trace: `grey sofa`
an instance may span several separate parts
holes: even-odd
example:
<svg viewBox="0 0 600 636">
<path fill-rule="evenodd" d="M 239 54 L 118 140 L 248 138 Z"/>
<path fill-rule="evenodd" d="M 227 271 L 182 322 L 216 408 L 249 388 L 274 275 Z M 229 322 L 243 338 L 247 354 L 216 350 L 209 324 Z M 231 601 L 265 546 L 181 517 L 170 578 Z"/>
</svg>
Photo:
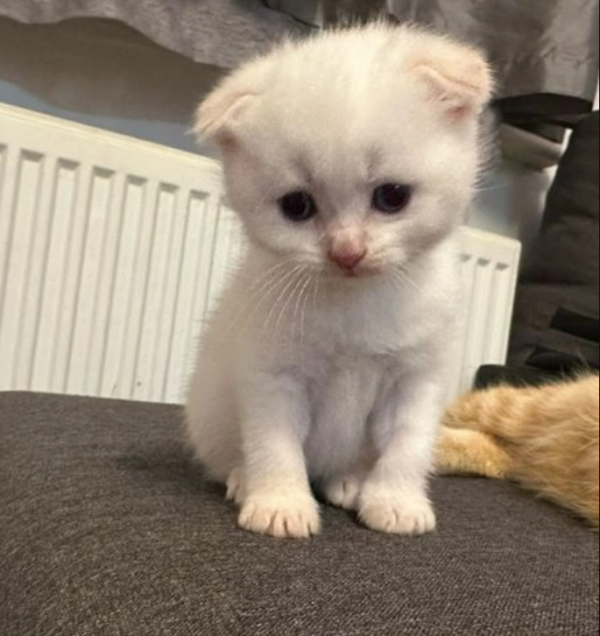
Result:
<svg viewBox="0 0 600 636">
<path fill-rule="evenodd" d="M 281 542 L 248 534 L 236 528 L 236 511 L 224 501 L 222 489 L 205 481 L 182 445 L 180 408 L 174 407 L 17 393 L 0 394 L 0 635 L 5 636 L 290 636 L 590 636 L 598 632 L 598 536 L 565 513 L 509 485 L 478 480 L 441 479 L 433 485 L 440 521 L 438 533 L 421 539 L 389 537 L 369 532 L 344 512 L 324 508 L 325 533 L 310 542 Z"/>
</svg>

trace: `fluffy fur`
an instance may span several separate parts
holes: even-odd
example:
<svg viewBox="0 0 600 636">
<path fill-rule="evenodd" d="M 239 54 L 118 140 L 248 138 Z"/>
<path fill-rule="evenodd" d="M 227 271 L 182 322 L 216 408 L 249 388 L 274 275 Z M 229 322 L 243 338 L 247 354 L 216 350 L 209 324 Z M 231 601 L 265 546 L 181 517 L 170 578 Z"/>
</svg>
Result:
<svg viewBox="0 0 600 636">
<path fill-rule="evenodd" d="M 198 456 L 214 479 L 228 483 L 228 495 L 241 506 L 240 525 L 246 529 L 279 537 L 308 537 L 320 530 L 319 508 L 310 488 L 311 482 L 334 505 L 355 510 L 368 527 L 390 533 L 419 534 L 435 529 L 435 516 L 427 493 L 437 429 L 454 369 L 453 342 L 460 312 L 458 262 L 453 238 L 472 196 L 481 161 L 478 123 L 493 86 L 488 64 L 476 50 L 415 29 L 378 25 L 324 34 L 303 43 L 288 43 L 231 75 L 199 108 L 197 133 L 216 142 L 222 150 L 230 203 L 243 222 L 249 242 L 245 261 L 232 280 L 204 337 L 187 407 L 188 434 Z M 385 215 L 372 207 L 373 190 L 386 183 L 408 184 L 414 190 L 410 205 L 399 215 Z M 318 207 L 317 216 L 298 224 L 285 219 L 278 203 L 288 192 L 309 192 Z M 349 269 L 339 266 L 359 258 L 361 263 Z"/>
<path fill-rule="evenodd" d="M 477 474 L 492 478 L 513 480 L 582 516 L 598 528 L 599 521 L 599 429 L 600 411 L 599 394 L 600 388 L 598 376 L 544 388 L 518 389 L 504 387 L 470 395 L 457 402 L 447 413 L 439 447 L 438 466 L 440 472 L 452 474 Z"/>
</svg>

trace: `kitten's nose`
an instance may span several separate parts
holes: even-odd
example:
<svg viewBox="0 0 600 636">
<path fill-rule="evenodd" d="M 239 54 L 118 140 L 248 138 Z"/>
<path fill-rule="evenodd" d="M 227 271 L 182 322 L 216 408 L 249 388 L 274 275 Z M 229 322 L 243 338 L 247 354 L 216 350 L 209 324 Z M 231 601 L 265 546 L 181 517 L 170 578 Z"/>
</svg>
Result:
<svg viewBox="0 0 600 636">
<path fill-rule="evenodd" d="M 367 249 L 360 247 L 343 246 L 342 248 L 329 250 L 329 259 L 343 270 L 351 274 L 365 258 L 367 255 Z"/>
</svg>

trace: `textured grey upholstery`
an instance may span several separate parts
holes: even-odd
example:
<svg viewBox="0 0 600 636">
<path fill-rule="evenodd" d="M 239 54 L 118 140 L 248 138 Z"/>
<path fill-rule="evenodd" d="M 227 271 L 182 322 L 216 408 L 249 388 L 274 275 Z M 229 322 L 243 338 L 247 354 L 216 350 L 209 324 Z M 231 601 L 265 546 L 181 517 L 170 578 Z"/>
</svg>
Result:
<svg viewBox="0 0 600 636">
<path fill-rule="evenodd" d="M 600 185 L 599 181 L 600 143 L 600 113 L 596 112 L 585 119 L 575 130 L 567 152 L 561 161 L 555 181 L 549 195 L 541 230 L 532 247 L 524 266 L 518 290 L 512 337 L 510 361 L 515 366 L 529 366 L 549 372 L 562 374 L 565 370 L 580 370 L 585 364 L 597 370 L 600 366 L 599 328 L 600 262 L 599 238 L 600 230 Z"/>
<path fill-rule="evenodd" d="M 0 393 L 0 635 L 5 636 L 470 636 L 590 636 L 598 630 L 598 537 L 575 520 L 509 485 L 476 480 L 439 480 L 433 488 L 441 523 L 439 533 L 422 539 L 387 537 L 363 529 L 346 513 L 326 509 L 324 534 L 310 542 L 279 542 L 237 530 L 234 510 L 224 502 L 221 488 L 207 484 L 182 447 L 179 408 L 26 394 Z"/>
</svg>

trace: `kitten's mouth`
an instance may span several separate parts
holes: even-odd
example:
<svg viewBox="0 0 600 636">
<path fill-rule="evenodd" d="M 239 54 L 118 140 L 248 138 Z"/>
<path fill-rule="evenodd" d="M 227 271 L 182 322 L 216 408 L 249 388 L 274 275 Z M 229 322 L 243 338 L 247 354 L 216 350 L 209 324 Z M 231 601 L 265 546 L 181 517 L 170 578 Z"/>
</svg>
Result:
<svg viewBox="0 0 600 636">
<path fill-rule="evenodd" d="M 343 278 L 350 279 L 356 279 L 361 278 L 363 272 L 355 270 L 348 271 L 340 270 L 340 273 Z"/>
<path fill-rule="evenodd" d="M 362 266 L 354 269 L 345 269 L 337 267 L 333 267 L 329 269 L 330 274 L 337 279 L 352 281 L 357 281 L 375 277 L 383 272 L 375 267 Z"/>
</svg>

